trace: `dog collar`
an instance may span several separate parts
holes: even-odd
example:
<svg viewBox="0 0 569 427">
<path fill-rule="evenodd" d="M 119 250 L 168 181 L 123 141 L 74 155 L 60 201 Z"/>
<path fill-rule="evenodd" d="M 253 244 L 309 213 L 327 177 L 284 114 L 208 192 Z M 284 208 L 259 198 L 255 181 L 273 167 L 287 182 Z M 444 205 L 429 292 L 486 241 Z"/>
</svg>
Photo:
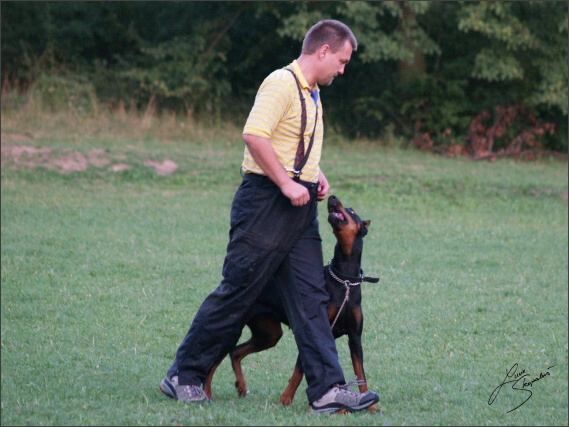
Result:
<svg viewBox="0 0 569 427">
<path fill-rule="evenodd" d="M 332 278 L 344 285 L 345 289 L 345 296 L 341 306 L 340 307 L 333 322 L 332 321 L 331 328 L 333 329 L 346 303 L 348 302 L 350 294 L 350 287 L 360 285 L 364 281 L 375 283 L 379 281 L 379 278 L 373 278 L 365 276 L 363 271 L 360 267 L 360 276 L 358 277 L 349 276 L 338 272 L 334 273 L 332 265 L 333 260 L 332 258 L 328 266 L 329 272 Z M 345 279 L 340 278 L 338 275 L 344 277 Z M 355 279 L 354 283 L 351 281 Z"/>
<path fill-rule="evenodd" d="M 333 268 L 333 259 L 331 259 L 328 267 L 330 272 L 331 276 L 341 283 L 346 284 L 352 285 L 356 285 L 360 284 L 364 281 L 366 282 L 375 283 L 379 282 L 379 278 L 370 277 L 365 275 L 364 271 L 360 267 L 360 276 L 350 276 L 339 272 Z"/>
</svg>

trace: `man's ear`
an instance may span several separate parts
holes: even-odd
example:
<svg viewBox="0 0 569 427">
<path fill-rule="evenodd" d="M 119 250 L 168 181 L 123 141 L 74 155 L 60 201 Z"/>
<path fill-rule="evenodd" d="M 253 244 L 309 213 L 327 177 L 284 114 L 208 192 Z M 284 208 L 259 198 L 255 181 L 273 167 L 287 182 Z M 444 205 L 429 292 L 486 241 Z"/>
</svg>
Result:
<svg viewBox="0 0 569 427">
<path fill-rule="evenodd" d="M 325 44 L 321 46 L 319 50 L 319 57 L 322 59 L 328 54 L 331 52 L 331 49 L 329 45 L 327 44 Z"/>
</svg>

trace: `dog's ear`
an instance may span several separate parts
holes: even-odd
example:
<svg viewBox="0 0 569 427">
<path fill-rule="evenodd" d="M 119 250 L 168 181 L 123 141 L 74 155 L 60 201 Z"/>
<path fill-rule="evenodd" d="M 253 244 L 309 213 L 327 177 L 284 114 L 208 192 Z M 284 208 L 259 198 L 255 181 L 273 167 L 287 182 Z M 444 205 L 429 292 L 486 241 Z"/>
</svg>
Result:
<svg viewBox="0 0 569 427">
<path fill-rule="evenodd" d="M 370 220 L 363 220 L 362 223 L 362 225 L 360 229 L 360 234 L 363 238 L 364 237 L 367 235 L 369 226 L 371 222 Z"/>
</svg>

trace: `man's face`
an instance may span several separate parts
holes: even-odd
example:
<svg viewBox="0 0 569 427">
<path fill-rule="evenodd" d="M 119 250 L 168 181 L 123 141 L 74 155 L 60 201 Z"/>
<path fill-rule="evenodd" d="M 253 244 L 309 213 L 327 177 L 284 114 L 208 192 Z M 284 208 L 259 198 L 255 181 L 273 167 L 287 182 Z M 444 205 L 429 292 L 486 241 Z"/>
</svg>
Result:
<svg viewBox="0 0 569 427">
<path fill-rule="evenodd" d="M 335 77 L 339 75 L 343 75 L 346 64 L 350 61 L 352 52 L 352 47 L 349 41 L 346 41 L 343 48 L 334 53 L 328 48 L 321 57 L 321 64 L 318 82 L 319 85 L 327 86 L 331 84 Z"/>
</svg>

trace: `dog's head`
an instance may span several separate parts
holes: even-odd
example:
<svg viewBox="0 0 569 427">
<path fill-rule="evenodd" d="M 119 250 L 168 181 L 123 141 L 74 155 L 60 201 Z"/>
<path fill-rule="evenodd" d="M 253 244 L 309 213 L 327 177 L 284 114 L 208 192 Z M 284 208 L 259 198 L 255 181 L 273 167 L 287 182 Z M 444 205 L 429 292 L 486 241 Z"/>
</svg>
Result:
<svg viewBox="0 0 569 427">
<path fill-rule="evenodd" d="M 371 220 L 362 220 L 356 212 L 351 208 L 345 208 L 340 200 L 336 196 L 332 195 L 328 198 L 328 221 L 332 227 L 334 233 L 341 248 L 343 253 L 348 257 L 352 252 L 354 243 L 357 238 L 363 238 L 367 233 Z"/>
</svg>

